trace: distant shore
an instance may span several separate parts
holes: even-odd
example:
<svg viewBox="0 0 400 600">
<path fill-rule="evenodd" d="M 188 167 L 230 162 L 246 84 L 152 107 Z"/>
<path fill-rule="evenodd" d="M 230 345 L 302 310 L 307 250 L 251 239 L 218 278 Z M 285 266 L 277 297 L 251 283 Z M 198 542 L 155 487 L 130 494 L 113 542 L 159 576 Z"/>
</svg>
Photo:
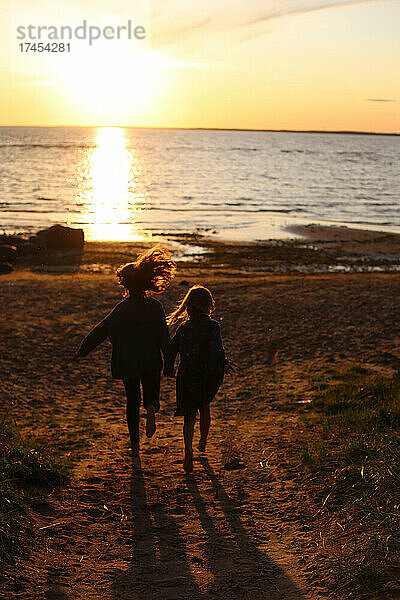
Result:
<svg viewBox="0 0 400 600">
<path fill-rule="evenodd" d="M 156 126 L 119 125 L 101 125 L 97 124 L 91 125 L 65 125 L 61 124 L 55 125 L 33 125 L 19 124 L 17 125 L 0 125 L 1 128 L 15 127 L 50 128 L 88 128 L 111 127 L 126 129 L 136 129 L 167 130 L 180 131 L 178 130 L 191 131 L 209 131 L 254 132 L 277 133 L 294 133 L 327 134 L 354 135 L 398 136 L 400 136 L 400 132 L 380 132 L 368 131 L 346 130 L 312 130 L 290 129 L 263 129 L 241 128 L 226 128 L 204 127 L 178 127 Z"/>
</svg>

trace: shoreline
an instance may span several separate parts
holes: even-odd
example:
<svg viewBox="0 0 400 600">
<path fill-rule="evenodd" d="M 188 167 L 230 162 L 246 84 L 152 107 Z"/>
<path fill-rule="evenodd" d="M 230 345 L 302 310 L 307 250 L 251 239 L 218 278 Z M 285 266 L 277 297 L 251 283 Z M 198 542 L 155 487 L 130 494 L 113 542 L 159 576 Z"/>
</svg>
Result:
<svg viewBox="0 0 400 600">
<path fill-rule="evenodd" d="M 186 270 L 211 269 L 215 272 L 252 275 L 257 274 L 308 274 L 374 272 L 396 272 L 400 270 L 400 234 L 362 229 L 355 229 L 344 226 L 328 226 L 316 224 L 300 225 L 291 224 L 285 228 L 290 237 L 270 239 L 263 241 L 226 241 L 200 234 L 165 233 L 148 240 L 127 242 L 111 241 L 85 241 L 83 252 L 73 251 L 41 251 L 28 256 L 18 255 L 15 264 L 16 269 L 29 269 L 35 272 L 60 273 L 106 273 L 113 272 L 119 265 L 134 260 L 137 254 L 154 245 L 162 245 L 169 249 L 177 263 Z"/>
<path fill-rule="evenodd" d="M 317 223 L 311 223 L 304 225 L 290 225 L 286 227 L 287 231 L 306 239 L 316 244 L 334 246 L 342 245 L 353 252 L 358 253 L 379 254 L 393 256 L 400 256 L 400 233 L 373 229 L 355 228 L 345 225 L 321 225 Z"/>
</svg>

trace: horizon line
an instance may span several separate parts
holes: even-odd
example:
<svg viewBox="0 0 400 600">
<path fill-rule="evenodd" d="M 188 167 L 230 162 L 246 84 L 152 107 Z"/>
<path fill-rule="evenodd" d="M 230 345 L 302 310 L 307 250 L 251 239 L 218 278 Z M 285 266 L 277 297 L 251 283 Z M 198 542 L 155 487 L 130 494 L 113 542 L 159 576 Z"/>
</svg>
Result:
<svg viewBox="0 0 400 600">
<path fill-rule="evenodd" d="M 282 129 L 248 128 L 220 127 L 184 127 L 162 126 L 123 125 L 63 125 L 60 124 L 56 125 L 0 125 L 0 129 L 10 127 L 15 128 L 19 127 L 44 128 L 97 128 L 110 127 L 126 129 L 147 129 L 170 130 L 205 131 L 221 131 L 244 132 L 286 133 L 330 134 L 357 135 L 371 135 L 394 136 L 400 136 L 400 132 L 386 132 L 359 130 L 331 130 L 309 129 Z"/>
</svg>

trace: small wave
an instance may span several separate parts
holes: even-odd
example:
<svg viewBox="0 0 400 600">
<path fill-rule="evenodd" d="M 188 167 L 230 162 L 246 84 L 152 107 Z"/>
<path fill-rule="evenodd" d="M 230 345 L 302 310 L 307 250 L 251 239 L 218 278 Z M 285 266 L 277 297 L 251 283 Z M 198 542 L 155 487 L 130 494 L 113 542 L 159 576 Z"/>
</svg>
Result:
<svg viewBox="0 0 400 600">
<path fill-rule="evenodd" d="M 227 212 L 236 214 L 245 213 L 253 214 L 262 213 L 284 213 L 284 214 L 300 212 L 305 212 L 304 209 L 292 208 L 285 209 L 283 208 L 267 208 L 269 207 L 262 208 L 258 205 L 248 205 L 244 208 L 241 208 L 228 210 L 226 205 L 218 206 L 212 203 L 208 204 L 209 208 L 201 208 L 198 206 L 188 208 L 182 207 L 177 208 L 169 206 L 158 206 L 148 207 L 148 212 L 157 211 L 161 211 L 177 213 L 215 213 L 215 214 Z"/>
<path fill-rule="evenodd" d="M 355 162 L 360 160 L 364 160 L 366 159 L 372 161 L 378 161 L 381 157 L 374 152 L 368 151 L 339 151 L 335 153 L 345 159 L 346 159 L 350 162 Z"/>
<path fill-rule="evenodd" d="M 318 152 L 312 150 L 306 149 L 281 149 L 280 152 L 283 153 L 294 153 L 310 155 L 317 154 Z"/>
<path fill-rule="evenodd" d="M 303 212 L 303 210 L 301 209 L 287 209 L 279 208 L 281 209 L 265 208 L 260 208 L 254 211 L 247 211 L 250 212 L 273 213 L 279 213 L 286 214 L 299 212 Z"/>
<path fill-rule="evenodd" d="M 393 210 L 395 210 L 394 205 L 393 203 L 389 203 L 381 202 L 383 203 L 375 202 L 373 203 L 367 203 L 367 206 L 387 207 L 393 208 Z"/>
<path fill-rule="evenodd" d="M 229 150 L 234 151 L 238 151 L 253 152 L 257 152 L 261 149 L 257 148 L 241 147 L 234 147 Z"/>
<path fill-rule="evenodd" d="M 7 207 L 8 210 L 13 211 L 15 207 L 17 211 L 21 208 L 19 207 L 28 206 L 33 207 L 35 203 L 31 202 L 12 202 L 14 201 L 8 202 L 6 202 L 8 201 L 0 203 L 1 208 L 2 207 Z"/>
<path fill-rule="evenodd" d="M 365 194 L 356 194 L 354 197 L 355 200 L 359 200 L 364 201 L 365 204 L 370 206 L 375 204 L 373 204 L 368 201 L 372 200 L 376 200 L 376 197 L 374 196 L 369 196 Z"/>
</svg>

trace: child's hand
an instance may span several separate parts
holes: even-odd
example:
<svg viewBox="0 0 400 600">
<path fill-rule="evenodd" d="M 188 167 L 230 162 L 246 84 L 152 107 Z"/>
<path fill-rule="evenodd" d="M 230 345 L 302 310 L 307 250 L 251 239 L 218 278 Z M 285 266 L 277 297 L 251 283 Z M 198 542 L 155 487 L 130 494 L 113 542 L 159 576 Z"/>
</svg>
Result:
<svg viewBox="0 0 400 600">
<path fill-rule="evenodd" d="M 164 376 L 170 378 L 174 378 L 175 376 L 175 370 L 173 369 L 171 369 L 167 371 L 164 371 Z"/>
</svg>

